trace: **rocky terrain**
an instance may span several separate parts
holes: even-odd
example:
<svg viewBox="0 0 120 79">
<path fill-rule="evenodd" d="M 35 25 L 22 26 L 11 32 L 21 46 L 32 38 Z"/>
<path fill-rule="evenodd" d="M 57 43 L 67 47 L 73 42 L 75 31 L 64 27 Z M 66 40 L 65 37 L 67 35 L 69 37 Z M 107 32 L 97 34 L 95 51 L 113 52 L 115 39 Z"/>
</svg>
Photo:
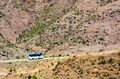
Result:
<svg viewBox="0 0 120 79">
<path fill-rule="evenodd" d="M 13 44 L 12 45 L 9 41 L 5 40 L 3 36 L 0 36 L 0 60 L 11 59 L 17 59 L 15 58 L 19 59 L 20 58 L 24 58 L 26 53 L 27 53 L 25 49 L 21 48 L 18 47 Z"/>
<path fill-rule="evenodd" d="M 105 53 L 102 55 L 94 54 L 82 55 L 79 57 L 74 56 L 73 58 L 69 59 L 64 62 L 58 63 L 55 68 L 54 71 L 55 79 L 119 79 L 120 77 L 120 53 L 114 52 L 111 54 L 105 54 L 106 53 L 110 53 L 108 52 L 103 52 Z"/>
<path fill-rule="evenodd" d="M 0 59 L 1 61 L 13 59 L 26 59 L 28 53 L 35 52 L 43 52 L 46 57 L 60 57 L 64 55 L 65 59 L 61 60 L 60 59 L 40 60 L 12 62 L 5 63 L 1 62 L 0 65 L 0 79 L 120 79 L 120 50 L 118 50 L 120 47 L 120 0 L 0 0 Z"/>
<path fill-rule="evenodd" d="M 74 53 L 76 52 L 83 51 L 87 52 L 98 51 L 108 50 L 118 48 L 120 47 L 120 38 L 119 40 L 120 31 L 119 33 L 120 27 L 120 17 L 119 19 L 120 14 L 119 5 L 120 5 L 118 0 L 74 0 L 68 1 L 70 3 L 66 3 L 67 1 L 63 1 L 65 7 L 57 6 L 56 5 L 54 2 L 56 1 L 54 0 L 51 1 L 53 7 L 49 6 L 49 11 L 46 17 L 47 17 L 47 21 L 46 19 L 43 23 L 39 23 L 36 27 L 21 34 L 18 39 L 17 38 L 18 43 L 27 43 L 34 44 L 35 46 L 39 46 L 44 48 L 48 51 L 53 51 Z M 53 8 L 56 7 L 60 7 L 61 8 L 57 14 L 56 9 Z M 30 40 L 36 37 L 36 34 L 38 37 L 31 42 Z M 71 5 L 69 9 L 67 4 Z M 62 8 L 67 10 L 61 10 Z M 57 17 L 55 15 L 60 16 L 56 18 Z M 65 8 L 66 6 L 67 5 L 67 9 Z M 51 18 L 52 16 L 52 19 L 48 19 Z M 62 3 L 62 1 L 59 2 Z M 54 17 L 53 15 L 51 14 L 54 14 Z M 61 15 L 61 16 L 58 15 L 62 14 Z"/>
<path fill-rule="evenodd" d="M 6 0 L 0 0 L 0 34 L 2 37 L 1 39 L 5 40 L 16 47 L 18 47 L 18 50 L 23 53 L 33 49 L 34 47 L 39 49 L 44 49 L 44 52 L 50 53 L 51 52 L 72 53 L 83 52 L 81 51 L 88 52 L 92 52 L 108 50 L 115 49 L 120 47 L 120 1 L 118 0 L 18 0 L 20 1 L 12 0 L 4 1 Z M 11 48 L 14 50 L 17 48 L 7 47 L 8 49 Z M 1 49 L 1 53 L 2 51 L 6 51 L 5 49 Z M 13 51 L 11 52 L 14 54 L 17 52 Z M 21 51 L 21 48 L 25 49 L 23 50 L 25 51 Z M 7 43 L 3 42 L 1 43 L 5 44 Z M 3 47 L 4 45 L 0 46 Z"/>
</svg>

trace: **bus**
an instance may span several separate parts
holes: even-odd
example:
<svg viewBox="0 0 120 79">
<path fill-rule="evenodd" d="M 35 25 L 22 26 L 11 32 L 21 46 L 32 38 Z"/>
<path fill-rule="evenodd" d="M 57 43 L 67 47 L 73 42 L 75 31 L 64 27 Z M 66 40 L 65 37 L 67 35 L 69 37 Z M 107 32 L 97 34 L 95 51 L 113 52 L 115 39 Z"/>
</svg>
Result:
<svg viewBox="0 0 120 79">
<path fill-rule="evenodd" d="M 32 54 L 28 54 L 28 58 L 29 60 L 38 59 L 43 59 L 43 57 L 44 57 L 42 53 L 34 53 Z"/>
</svg>

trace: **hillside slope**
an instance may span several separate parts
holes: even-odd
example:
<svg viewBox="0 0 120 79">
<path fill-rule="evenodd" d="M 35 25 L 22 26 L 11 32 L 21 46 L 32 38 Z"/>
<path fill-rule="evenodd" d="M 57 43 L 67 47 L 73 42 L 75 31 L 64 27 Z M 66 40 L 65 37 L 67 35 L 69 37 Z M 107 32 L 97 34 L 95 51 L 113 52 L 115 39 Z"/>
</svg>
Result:
<svg viewBox="0 0 120 79">
<path fill-rule="evenodd" d="M 75 1 L 73 0 L 51 0 L 53 1 L 49 0 L 18 0 L 20 1 L 13 0 L 3 1 L 5 0 L 0 0 L 0 32 L 4 37 L 5 38 L 9 41 L 13 43 L 17 42 L 16 41 L 16 38 L 19 37 L 19 34 L 33 26 L 33 24 L 37 21 L 35 20 L 40 20 L 40 22 L 45 21 L 56 18 L 62 14 L 64 13 L 62 12 L 68 9 L 72 7 Z M 52 11 L 52 12 L 50 11 L 51 9 Z M 59 8 L 59 12 L 58 10 Z"/>
<path fill-rule="evenodd" d="M 3 1 L 5 0 L 0 0 L 0 33 L 4 38 L 6 40 L 10 42 L 16 46 L 22 48 L 20 47 L 27 49 L 31 49 L 34 47 L 39 47 L 46 50 L 43 52 L 54 52 L 75 53 L 83 51 L 86 52 L 100 51 L 109 50 L 113 49 L 120 48 L 120 1 L 118 0 L 18 0 L 20 1 L 13 0 Z"/>
<path fill-rule="evenodd" d="M 90 54 L 86 55 L 84 54 L 77 57 L 77 56 L 74 57 L 65 61 L 66 62 L 62 62 L 58 64 L 57 64 L 54 70 L 55 79 L 119 79 L 120 77 L 120 53 L 116 53 L 114 52 L 111 54 L 108 53 L 110 52 L 105 52 L 102 54 Z M 106 54 L 107 53 L 109 54 Z"/>
<path fill-rule="evenodd" d="M 2 48 L 0 50 L 2 54 L 2 51 L 4 51 L 8 53 L 12 53 L 12 55 L 8 58 L 11 58 L 11 56 L 14 56 L 14 58 L 16 57 L 15 53 L 16 55 L 17 53 L 17 58 L 21 58 L 23 55 L 26 56 L 26 52 L 29 52 L 27 51 L 33 47 L 31 46 L 35 46 L 36 37 L 39 37 L 39 34 L 43 32 L 44 28 L 48 27 L 50 25 L 59 17 L 60 17 L 66 13 L 68 9 L 69 9 L 73 6 L 76 1 L 72 0 L 51 0 L 18 0 L 20 1 L 12 0 L 4 1 L 6 0 L 0 0 L 0 34 L 2 37 L 0 40 L 6 40 L 0 42 L 1 43 L 0 45 Z M 4 57 L 5 59 L 8 57 L 4 56 L 3 56 L 0 58 Z M 7 44 L 5 43 L 8 42 L 9 42 L 10 46 Z M 27 43 L 25 43 L 23 42 L 26 42 L 26 38 L 27 40 L 28 38 Z M 23 43 L 21 44 L 22 43 L 18 43 L 22 41 Z M 24 36 L 24 33 L 28 33 L 26 34 Z M 48 25 L 45 24 L 49 23 L 48 24 Z M 30 45 L 31 47 L 31 48 L 29 47 Z M 34 36 L 35 34 L 35 38 Z M 28 32 L 29 31 L 31 32 Z M 21 57 L 18 57 L 19 56 Z"/>
<path fill-rule="evenodd" d="M 27 53 L 25 49 L 21 48 L 18 47 L 6 40 L 5 39 L 1 34 L 0 36 L 0 60 L 10 59 L 14 59 L 18 58 L 16 59 L 20 58 L 24 58 L 26 53 Z"/>
<path fill-rule="evenodd" d="M 19 36 L 19 41 L 23 42 L 24 41 L 29 40 L 28 38 L 32 36 L 32 38 L 36 35 L 38 35 L 38 38 L 35 39 L 33 43 L 37 46 L 40 46 L 48 50 L 56 49 L 57 46 L 58 51 L 65 50 L 70 50 L 70 52 L 73 52 L 86 51 L 84 52 L 110 50 L 110 49 L 119 48 L 120 46 L 120 9 L 119 5 L 120 1 L 118 0 L 78 0 L 80 1 L 76 0 L 74 4 L 67 3 L 65 4 L 74 5 L 70 8 L 69 8 L 67 12 L 65 12 L 65 14 L 54 20 L 51 20 L 44 23 L 35 28 L 30 30 L 27 32 L 22 34 L 20 38 Z M 61 49 L 61 45 L 65 45 L 63 44 L 67 44 L 67 47 Z M 44 27 L 44 29 L 42 32 L 39 30 L 43 29 Z M 28 35 L 30 34 L 30 33 L 34 35 Z M 53 0 L 54 3 L 55 0 Z M 65 1 L 62 2 L 65 3 Z M 66 51 L 61 51 L 64 52 Z M 54 15 L 56 15 L 55 13 Z M 47 19 L 49 19 L 48 17 Z"/>
<path fill-rule="evenodd" d="M 41 60 L 26 61 L 18 62 L 4 63 L 0 63 L 0 79 L 119 79 L 120 77 L 120 52 L 117 50 L 113 50 L 111 51 L 107 51 L 99 53 L 83 53 L 78 55 L 66 57 L 65 59 L 59 59 Z"/>
</svg>

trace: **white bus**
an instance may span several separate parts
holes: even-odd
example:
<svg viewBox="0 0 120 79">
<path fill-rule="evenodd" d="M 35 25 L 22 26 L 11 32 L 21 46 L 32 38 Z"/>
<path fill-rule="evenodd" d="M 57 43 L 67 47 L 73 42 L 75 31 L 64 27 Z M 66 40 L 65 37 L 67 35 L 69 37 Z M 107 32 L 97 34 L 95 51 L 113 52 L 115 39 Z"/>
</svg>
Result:
<svg viewBox="0 0 120 79">
<path fill-rule="evenodd" d="M 35 54 L 28 54 L 28 58 L 29 60 L 38 59 L 43 59 L 43 57 L 44 57 L 42 53 L 37 54 L 33 53 Z"/>
</svg>

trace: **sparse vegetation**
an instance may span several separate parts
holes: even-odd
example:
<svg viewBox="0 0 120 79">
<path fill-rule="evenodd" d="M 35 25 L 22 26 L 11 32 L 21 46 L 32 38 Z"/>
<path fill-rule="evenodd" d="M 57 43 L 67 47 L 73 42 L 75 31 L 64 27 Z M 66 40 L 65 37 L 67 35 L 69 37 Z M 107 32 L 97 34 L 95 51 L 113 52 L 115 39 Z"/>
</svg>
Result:
<svg viewBox="0 0 120 79">
<path fill-rule="evenodd" d="M 53 59 L 49 60 L 32 61 L 28 62 L 26 61 L 18 62 L 0 63 L 0 77 L 3 71 L 8 74 L 5 78 L 13 79 L 17 78 L 24 79 L 95 79 L 120 79 L 120 53 L 116 54 L 102 54 L 104 50 L 109 50 L 119 48 L 120 44 L 119 45 L 120 39 L 120 11 L 119 7 L 120 0 L 1 0 L 0 3 L 0 60 L 7 60 L 25 58 L 29 51 L 45 51 L 45 57 L 53 57 Z M 57 59 L 57 57 L 61 58 L 66 56 L 65 60 L 61 61 L 61 59 Z M 93 55 L 87 52 L 96 52 L 98 53 Z M 82 53 L 87 51 L 84 56 L 78 55 Z"/>
<path fill-rule="evenodd" d="M 112 64 L 113 63 L 113 59 L 111 58 L 108 59 L 108 64 Z"/>
<path fill-rule="evenodd" d="M 106 78 L 111 79 L 119 79 L 120 77 L 120 76 L 117 76 L 120 74 L 119 72 L 119 68 L 118 68 L 113 65 L 118 63 L 116 61 L 120 60 L 116 53 L 112 54 L 108 54 L 108 55 L 101 54 L 103 55 L 97 55 L 93 56 L 88 54 L 78 57 L 77 56 L 67 60 L 68 61 L 60 62 L 59 65 L 56 65 L 56 69 L 55 67 L 54 72 L 55 78 L 60 79 L 68 79 L 66 78 L 70 79 L 68 78 L 72 79 L 70 78 L 75 79 L 84 79 L 88 78 L 93 79 L 91 78 L 95 78 L 99 79 L 98 78 L 102 79 Z"/>
<path fill-rule="evenodd" d="M 47 50 L 47 52 L 58 46 L 60 46 L 65 44 L 67 43 L 71 48 L 72 46 L 79 47 L 73 49 L 74 52 L 78 52 L 85 51 L 83 52 L 95 51 L 100 52 L 110 48 L 111 49 L 116 47 L 112 45 L 116 45 L 119 41 L 119 14 L 120 12 L 117 6 L 119 2 L 119 0 L 99 0 L 95 1 L 95 0 L 87 2 L 77 0 L 65 1 L 57 0 L 59 1 L 53 0 L 44 1 L 38 0 L 39 1 L 33 0 L 18 0 L 20 1 L 12 0 L 10 1 L 10 5 L 7 4 L 8 1 L 1 0 L 0 5 L 0 27 L 1 25 L 0 33 L 1 31 L 0 36 L 4 39 L 13 43 L 6 44 L 6 42 L 4 41 L 0 42 L 1 47 L 0 45 L 1 50 L 8 50 L 10 52 L 16 53 L 16 51 L 16 49 L 20 51 L 18 54 L 22 55 L 20 53 L 25 51 L 21 51 L 21 48 L 16 48 L 18 47 L 14 45 L 19 45 L 23 48 L 28 48 L 31 46 L 35 47 L 40 47 Z M 98 46 L 102 46 L 102 49 L 99 50 Z M 16 42 L 17 40 L 17 44 L 11 44 Z M 6 7 L 7 5 L 8 9 L 4 7 Z M 14 59 L 15 57 L 17 55 L 14 55 Z M 70 49 L 66 49 L 67 51 Z M 23 46 L 20 45 L 22 44 Z"/>
<path fill-rule="evenodd" d="M 30 74 L 27 79 L 37 79 L 36 75 L 31 76 Z"/>
<path fill-rule="evenodd" d="M 34 79 L 38 79 L 37 78 L 34 74 L 32 78 Z"/>
<path fill-rule="evenodd" d="M 93 78 L 100 78 L 102 79 L 107 78 L 109 79 L 114 78 L 119 79 L 120 71 L 119 73 L 120 66 L 118 65 L 120 65 L 119 61 L 120 61 L 118 53 L 113 53 L 105 52 L 109 54 L 102 53 L 97 53 L 81 54 L 73 56 L 68 56 L 70 57 L 63 60 L 58 59 L 34 61 L 22 62 L 17 62 L 9 64 L 7 64 L 5 63 L 0 65 L 0 69 L 3 68 L 9 71 L 10 74 L 6 77 L 8 78 L 12 78 L 29 79 L 62 79 L 70 79 L 68 78 L 76 79 Z M 17 75 L 16 73 L 17 71 Z"/>
<path fill-rule="evenodd" d="M 20 57 L 18 56 L 16 56 L 16 59 L 20 59 Z"/>
<path fill-rule="evenodd" d="M 9 71 L 11 73 L 15 73 L 16 72 L 16 68 L 15 67 L 11 67 Z"/>
<path fill-rule="evenodd" d="M 106 62 L 103 58 L 103 60 L 100 60 L 98 64 L 101 65 L 99 64 L 104 64 L 102 65 L 106 64 Z"/>
<path fill-rule="evenodd" d="M 42 32 L 43 34 L 43 32 L 45 29 L 46 28 L 49 26 L 51 26 L 53 24 L 54 20 L 51 20 L 51 21 L 43 23 L 39 23 L 39 22 L 36 24 L 37 25 L 32 28 L 30 29 L 32 30 L 22 33 L 22 35 L 20 35 L 18 39 L 17 38 L 18 44 L 21 40 L 25 41 L 25 40 L 29 39 L 35 35 L 40 35 Z M 39 45 L 37 42 L 36 45 Z M 27 38 L 28 39 L 26 39 L 26 38 Z"/>
</svg>

